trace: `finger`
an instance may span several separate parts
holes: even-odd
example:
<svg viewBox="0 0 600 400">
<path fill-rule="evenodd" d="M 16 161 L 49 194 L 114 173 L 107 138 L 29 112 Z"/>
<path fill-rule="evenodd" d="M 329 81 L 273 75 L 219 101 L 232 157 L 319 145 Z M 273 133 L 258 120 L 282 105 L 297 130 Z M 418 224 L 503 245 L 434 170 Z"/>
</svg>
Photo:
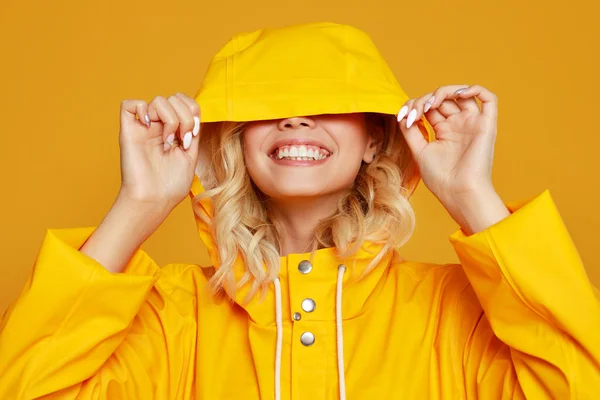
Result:
<svg viewBox="0 0 600 400">
<path fill-rule="evenodd" d="M 140 101 L 137 105 L 136 107 L 138 120 L 148 128 L 150 128 L 150 119 L 148 114 L 147 113 L 148 104 L 144 101 Z"/>
<path fill-rule="evenodd" d="M 427 100 L 431 98 L 432 94 L 433 93 L 429 93 L 416 99 L 412 104 L 412 108 L 409 112 L 407 118 L 407 127 L 410 128 L 415 121 L 421 119 L 423 115 L 424 111 L 424 106 Z"/>
<path fill-rule="evenodd" d="M 455 91 L 459 89 L 463 89 L 469 86 L 467 85 L 445 85 L 447 86 L 442 86 L 435 90 L 432 95 L 433 101 L 430 101 L 431 104 L 430 109 L 435 109 L 439 107 L 446 99 L 458 97 L 459 96 L 454 95 Z"/>
<path fill-rule="evenodd" d="M 193 136 L 197 136 L 200 130 L 201 110 L 198 104 L 195 99 L 191 98 L 183 93 L 179 92 L 174 95 L 183 101 L 188 107 L 190 111 L 193 116 L 194 120 Z"/>
<path fill-rule="evenodd" d="M 475 101 L 474 97 L 479 98 L 482 103 L 482 107 L 481 110 L 483 114 L 494 119 L 497 119 L 497 96 L 489 90 L 480 85 L 473 85 L 460 92 L 459 94 L 453 94 L 458 98 L 471 98 Z"/>
<path fill-rule="evenodd" d="M 471 97 L 469 98 L 458 98 L 454 99 L 455 103 L 459 106 L 461 110 L 465 110 L 470 112 L 474 114 L 479 114 L 482 112 L 481 111 L 475 97 Z"/>
<path fill-rule="evenodd" d="M 438 109 L 432 109 L 425 113 L 425 116 L 429 123 L 434 127 L 438 124 L 446 120 L 447 117 L 442 114 Z"/>
<path fill-rule="evenodd" d="M 193 136 L 192 134 L 192 137 L 189 148 L 186 151 L 191 160 L 193 165 L 197 165 L 199 155 L 200 141 L 200 135 Z"/>
<path fill-rule="evenodd" d="M 397 119 L 399 123 L 404 117 L 406 117 L 409 112 L 412 108 L 413 102 L 414 104 L 414 99 L 408 99 L 401 108 L 398 114 Z"/>
<path fill-rule="evenodd" d="M 170 150 L 181 146 L 181 144 L 180 140 L 176 137 L 175 136 L 172 143 L 166 142 L 166 141 L 163 143 L 163 147 L 164 151 L 170 151 Z"/>
<path fill-rule="evenodd" d="M 436 109 L 438 111 L 446 118 L 450 117 L 450 116 L 461 112 L 461 110 L 454 100 L 445 99 Z"/>
<path fill-rule="evenodd" d="M 402 118 L 398 123 L 401 131 L 416 161 L 421 151 L 429 144 L 419 129 L 418 124 L 413 124 L 409 129 L 407 126 L 407 119 Z"/>
<path fill-rule="evenodd" d="M 176 112 L 170 102 L 162 96 L 156 96 L 150 103 L 148 107 L 148 114 L 151 121 L 163 122 L 163 142 L 171 144 L 175 138 L 179 123 Z"/>
<path fill-rule="evenodd" d="M 147 103 L 143 100 L 123 100 L 121 104 L 121 110 L 120 114 L 121 122 L 125 122 L 132 123 L 137 119 L 142 123 L 149 127 L 149 123 L 144 116 L 147 114 Z"/>
<path fill-rule="evenodd" d="M 189 148 L 193 136 L 192 131 L 194 127 L 194 120 L 192 115 L 188 107 L 179 97 L 173 95 L 169 96 L 168 100 L 171 104 L 176 112 L 179 122 L 179 137 L 183 144 L 185 151 Z"/>
</svg>

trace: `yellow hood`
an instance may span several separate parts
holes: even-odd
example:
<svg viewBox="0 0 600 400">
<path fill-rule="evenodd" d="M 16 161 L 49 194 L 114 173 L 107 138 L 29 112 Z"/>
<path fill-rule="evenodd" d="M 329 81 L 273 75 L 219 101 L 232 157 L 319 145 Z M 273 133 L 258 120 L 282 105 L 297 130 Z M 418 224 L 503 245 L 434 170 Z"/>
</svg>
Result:
<svg viewBox="0 0 600 400">
<path fill-rule="evenodd" d="M 409 99 L 371 39 L 366 33 L 352 26 L 323 22 L 259 30 L 235 35 L 213 58 L 203 82 L 195 95 L 195 99 L 202 108 L 202 122 L 263 120 L 308 115 L 365 112 L 373 112 L 396 115 L 405 101 Z M 425 135 L 432 139 L 432 130 L 428 129 Z"/>
</svg>

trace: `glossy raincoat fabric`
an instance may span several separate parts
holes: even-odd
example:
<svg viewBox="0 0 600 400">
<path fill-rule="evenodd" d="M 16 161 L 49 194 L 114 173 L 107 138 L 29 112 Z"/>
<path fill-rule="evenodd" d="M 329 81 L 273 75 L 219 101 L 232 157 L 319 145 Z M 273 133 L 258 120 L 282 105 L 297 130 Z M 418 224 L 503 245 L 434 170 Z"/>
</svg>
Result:
<svg viewBox="0 0 600 400">
<path fill-rule="evenodd" d="M 96 227 L 48 229 L 31 275 L 22 292 L 4 316 L 0 333 L 0 399 L 286 399 L 600 399 L 600 303 L 548 189 L 533 197 L 506 204 L 512 215 L 469 237 L 460 228 L 448 237 L 460 263 L 436 264 L 403 259 L 397 251 L 390 251 L 366 277 L 357 279 L 378 247 L 368 243 L 354 256 L 341 259 L 332 248 L 318 250 L 308 264 L 309 254 L 282 255 L 278 278 L 262 301 L 257 298 L 244 305 L 242 290 L 233 301 L 210 296 L 207 281 L 220 261 L 208 226 L 196 216 L 199 238 L 207 247 L 214 267 L 204 268 L 190 263 L 159 266 L 139 248 L 122 273 L 110 273 L 93 259 L 78 251 Z M 215 59 L 226 66 L 220 69 L 213 64 L 197 97 L 206 118 L 213 121 L 261 116 L 322 113 L 340 106 L 336 112 L 364 111 L 372 106 L 350 96 L 345 106 L 324 102 L 317 106 L 301 95 L 296 105 L 264 98 L 259 106 L 241 102 L 254 110 L 250 115 L 235 99 L 252 95 L 222 76 L 241 72 L 234 56 L 239 53 L 252 61 L 252 44 L 265 37 L 264 32 L 241 36 Z M 339 41 L 339 53 L 364 50 L 364 61 L 378 58 L 349 33 L 356 29 L 337 24 L 315 24 L 270 31 L 271 37 L 283 37 L 288 45 L 312 37 L 322 28 Z M 386 100 L 384 81 L 373 89 L 372 111 L 395 113 L 403 101 L 401 90 Z M 196 175 L 189 195 L 204 214 L 212 215 L 211 199 L 194 200 L 204 189 Z M 305 96 L 333 82 L 335 75 L 310 89 Z M 240 258 L 234 268 L 239 277 L 245 266 Z M 295 82 L 285 77 L 273 77 L 274 82 Z M 303 85 L 293 85 L 300 92 Z"/>
</svg>

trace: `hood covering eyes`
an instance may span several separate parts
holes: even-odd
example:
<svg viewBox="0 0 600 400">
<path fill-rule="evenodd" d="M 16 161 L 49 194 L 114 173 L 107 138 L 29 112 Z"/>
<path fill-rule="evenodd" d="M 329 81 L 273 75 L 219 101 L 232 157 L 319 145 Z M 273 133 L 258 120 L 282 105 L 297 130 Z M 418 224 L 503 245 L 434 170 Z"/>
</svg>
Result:
<svg viewBox="0 0 600 400">
<path fill-rule="evenodd" d="M 194 97 L 202 109 L 202 122 L 267 120 L 298 116 L 345 113 L 370 112 L 396 115 L 408 97 L 404 92 L 384 59 L 368 35 L 364 32 L 351 26 L 324 22 L 257 30 L 252 32 L 237 34 L 221 48 L 211 61 L 204 80 Z M 428 132 L 423 133 L 429 141 L 432 133 L 427 126 Z"/>
</svg>

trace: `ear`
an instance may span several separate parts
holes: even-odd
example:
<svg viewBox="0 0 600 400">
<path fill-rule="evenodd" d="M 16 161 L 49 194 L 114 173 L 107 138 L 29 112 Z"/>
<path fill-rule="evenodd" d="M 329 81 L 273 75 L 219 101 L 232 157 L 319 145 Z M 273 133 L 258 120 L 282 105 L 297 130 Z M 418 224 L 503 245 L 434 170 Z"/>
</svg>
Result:
<svg viewBox="0 0 600 400">
<path fill-rule="evenodd" d="M 370 164 L 374 159 L 378 149 L 378 145 L 377 144 L 373 139 L 374 135 L 370 134 L 367 143 L 363 157 L 363 161 L 368 164 Z M 383 129 L 379 127 L 378 127 L 375 129 Z M 380 137 L 380 134 L 376 136 Z"/>
</svg>

